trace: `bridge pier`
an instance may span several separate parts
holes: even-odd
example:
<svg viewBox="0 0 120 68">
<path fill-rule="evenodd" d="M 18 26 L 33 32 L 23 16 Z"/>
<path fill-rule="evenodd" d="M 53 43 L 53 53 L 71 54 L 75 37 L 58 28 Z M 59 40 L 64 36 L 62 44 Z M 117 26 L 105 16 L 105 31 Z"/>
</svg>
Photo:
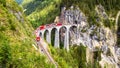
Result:
<svg viewBox="0 0 120 68">
<path fill-rule="evenodd" d="M 55 48 L 59 48 L 59 29 L 56 29 L 55 32 L 55 37 L 54 46 Z"/>
<path fill-rule="evenodd" d="M 46 33 L 46 40 L 50 45 L 51 43 L 51 32 L 52 28 L 48 30 L 47 29 L 48 33 Z"/>
<path fill-rule="evenodd" d="M 64 44 L 64 50 L 65 48 L 68 52 L 69 50 L 69 30 L 67 29 L 65 33 Z"/>
<path fill-rule="evenodd" d="M 43 39 L 44 39 L 45 41 L 44 36 L 46 30 L 46 41 L 50 44 L 51 44 L 51 40 L 52 30 L 55 29 L 55 35 L 54 42 L 54 46 L 55 48 L 59 48 L 60 46 L 60 38 L 59 37 L 60 33 L 60 29 L 63 27 L 67 28 L 66 29 L 64 39 L 64 50 L 65 48 L 68 52 L 69 51 L 69 47 L 70 43 L 69 39 L 71 39 L 69 37 L 70 33 L 69 35 L 70 29 L 70 28 L 74 26 L 76 27 L 78 26 L 74 25 L 67 25 L 59 26 L 59 25 L 48 29 L 40 30 L 39 32 L 39 36 Z M 77 28 L 77 29 L 78 29 L 79 28 Z"/>
<path fill-rule="evenodd" d="M 46 40 L 50 45 L 50 32 L 48 30 L 46 33 Z"/>
</svg>

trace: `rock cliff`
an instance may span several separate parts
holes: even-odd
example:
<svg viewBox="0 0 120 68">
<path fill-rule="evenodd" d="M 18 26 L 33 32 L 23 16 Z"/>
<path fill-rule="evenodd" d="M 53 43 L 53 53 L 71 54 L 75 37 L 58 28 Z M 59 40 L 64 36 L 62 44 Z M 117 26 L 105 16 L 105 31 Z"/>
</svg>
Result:
<svg viewBox="0 0 120 68">
<path fill-rule="evenodd" d="M 64 24 L 75 24 L 79 25 L 76 27 L 79 29 L 72 30 L 70 31 L 70 35 L 71 37 L 70 42 L 72 45 L 77 44 L 81 44 L 88 48 L 86 52 L 87 57 L 86 55 L 87 62 L 93 62 L 92 59 L 94 59 L 93 56 L 95 54 L 91 54 L 97 51 L 101 51 L 100 57 L 102 58 L 99 60 L 98 60 L 100 65 L 101 65 L 102 68 L 106 67 L 113 68 L 119 68 L 120 58 L 119 60 L 120 54 L 120 48 L 118 47 L 117 46 L 117 33 L 116 35 L 117 31 L 117 25 L 118 27 L 117 23 L 118 21 L 117 17 L 119 17 L 119 13 L 116 18 L 110 17 L 105 11 L 104 7 L 101 5 L 97 5 L 95 8 L 95 12 L 96 12 L 95 14 L 96 18 L 94 20 L 97 22 L 94 24 L 90 24 L 91 22 L 87 20 L 92 18 L 88 18 L 78 7 L 71 6 L 71 8 L 66 10 L 66 9 L 64 6 L 62 9 L 60 18 Z M 93 20 L 92 22 L 94 22 Z"/>
</svg>

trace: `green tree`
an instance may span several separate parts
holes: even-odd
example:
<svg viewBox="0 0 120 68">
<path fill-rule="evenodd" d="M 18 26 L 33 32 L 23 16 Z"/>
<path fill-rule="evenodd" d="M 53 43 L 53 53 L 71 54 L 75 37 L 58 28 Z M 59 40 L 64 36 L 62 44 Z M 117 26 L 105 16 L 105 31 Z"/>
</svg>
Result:
<svg viewBox="0 0 120 68">
<path fill-rule="evenodd" d="M 4 8 L 6 5 L 6 0 L 0 0 L 0 4 L 3 4 Z"/>
</svg>

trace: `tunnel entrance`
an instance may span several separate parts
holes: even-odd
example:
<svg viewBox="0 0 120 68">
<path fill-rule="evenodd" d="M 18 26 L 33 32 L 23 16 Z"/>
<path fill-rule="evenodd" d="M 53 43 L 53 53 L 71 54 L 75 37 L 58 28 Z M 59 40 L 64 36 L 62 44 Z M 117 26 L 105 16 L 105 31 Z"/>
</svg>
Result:
<svg viewBox="0 0 120 68">
<path fill-rule="evenodd" d="M 44 33 L 44 39 L 46 42 L 49 34 L 49 31 L 47 29 Z"/>
</svg>

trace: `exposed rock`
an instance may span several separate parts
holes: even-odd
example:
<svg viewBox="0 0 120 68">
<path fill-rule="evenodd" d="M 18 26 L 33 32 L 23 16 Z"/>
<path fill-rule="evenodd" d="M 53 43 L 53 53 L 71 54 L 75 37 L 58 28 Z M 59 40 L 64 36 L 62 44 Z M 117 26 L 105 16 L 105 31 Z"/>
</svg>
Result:
<svg viewBox="0 0 120 68">
<path fill-rule="evenodd" d="M 101 5 L 97 5 L 95 9 L 98 16 L 100 20 L 99 21 L 101 24 L 102 25 L 98 27 L 97 25 L 88 25 L 91 27 L 88 27 L 87 17 L 86 17 L 84 13 L 82 13 L 80 9 L 78 7 L 76 8 L 72 6 L 70 9 L 66 10 L 64 6 L 64 10 L 62 10 L 62 14 L 61 16 L 63 21 L 64 19 L 63 23 L 73 24 L 77 24 L 79 29 L 78 31 L 76 30 L 78 33 L 75 33 L 75 30 L 71 30 L 70 32 L 71 36 L 70 43 L 73 44 L 83 44 L 83 45 L 88 47 L 86 52 L 87 58 L 86 56 L 87 62 L 94 62 L 92 61 L 93 53 L 92 55 L 91 51 L 96 51 L 98 49 L 102 51 L 101 55 L 101 59 L 100 62 L 99 62 L 102 68 L 106 67 L 109 68 L 119 68 L 120 62 L 120 48 L 116 47 L 115 47 L 117 40 L 116 41 L 117 36 L 115 32 L 113 32 L 110 28 L 106 27 L 103 26 L 103 20 L 108 19 L 109 19 L 109 18 L 106 12 L 105 11 L 104 7 Z M 75 39 L 72 39 L 73 38 Z"/>
<path fill-rule="evenodd" d="M 55 21 L 54 19 L 54 23 L 56 23 L 60 22 L 59 16 L 56 16 Z"/>
<path fill-rule="evenodd" d="M 78 7 L 76 8 L 73 7 L 72 5 L 70 9 L 66 10 L 66 8 L 65 7 L 63 7 L 61 12 L 61 18 L 63 20 L 63 23 L 69 23 L 69 24 L 84 24 L 85 25 L 86 23 L 85 22 L 87 22 L 87 19 L 84 14 L 81 11 Z M 74 10 L 75 9 L 75 10 Z"/>
<path fill-rule="evenodd" d="M 108 16 L 105 11 L 104 7 L 100 4 L 101 5 L 97 5 L 95 9 L 98 15 L 101 19 L 108 19 Z"/>
<path fill-rule="evenodd" d="M 15 16 L 19 21 L 23 23 L 24 21 L 24 19 L 22 15 L 22 12 L 18 11 L 20 12 L 16 11 L 13 10 L 9 8 L 8 9 L 10 13 L 15 15 Z"/>
<path fill-rule="evenodd" d="M 100 62 L 99 62 L 101 66 L 101 68 L 107 68 L 105 67 L 110 68 L 119 68 L 117 64 L 115 63 L 114 58 L 109 56 L 108 58 L 106 55 L 101 54 L 101 58 L 102 58 Z"/>
</svg>

